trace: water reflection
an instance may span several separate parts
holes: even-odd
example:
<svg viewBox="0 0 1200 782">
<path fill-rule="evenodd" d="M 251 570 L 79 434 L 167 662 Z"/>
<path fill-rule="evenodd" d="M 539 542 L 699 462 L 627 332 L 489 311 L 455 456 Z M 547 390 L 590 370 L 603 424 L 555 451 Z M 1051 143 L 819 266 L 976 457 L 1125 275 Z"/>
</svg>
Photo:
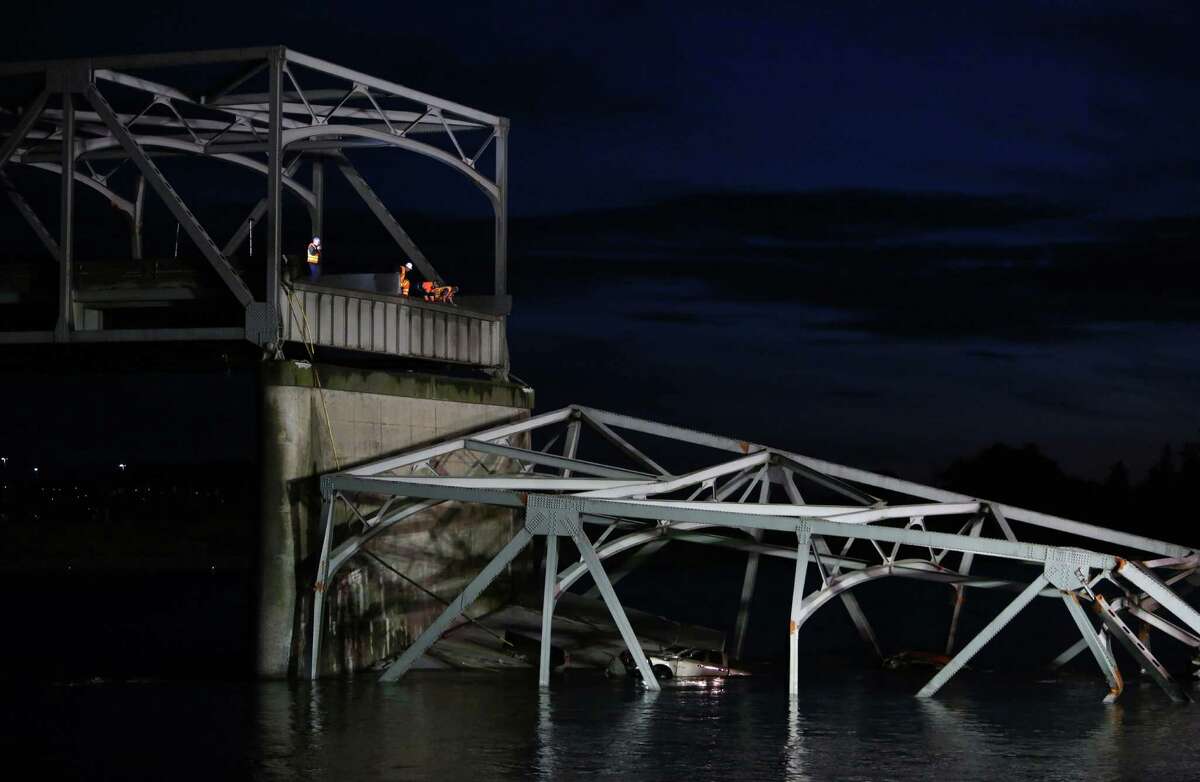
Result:
<svg viewBox="0 0 1200 782">
<path fill-rule="evenodd" d="M 552 704 L 550 689 L 540 689 L 538 695 L 538 744 L 537 753 L 538 778 L 544 780 L 552 780 L 557 779 L 554 746 L 554 738 Z"/>
<path fill-rule="evenodd" d="M 785 766 L 788 780 L 805 781 L 811 779 L 806 770 L 808 765 L 808 754 L 805 742 L 804 732 L 806 728 L 801 715 L 798 697 L 788 697 L 788 729 L 787 742 L 785 746 Z"/>
<path fill-rule="evenodd" d="M 1121 706 L 1103 706 L 1094 681 L 1045 686 L 1027 682 L 1005 685 L 978 681 L 933 700 L 915 700 L 910 683 L 869 675 L 819 678 L 807 683 L 798 697 L 788 698 L 784 681 L 767 678 L 721 682 L 669 682 L 660 693 L 600 679 L 556 680 L 551 690 L 539 690 L 531 677 L 434 673 L 412 676 L 392 687 L 370 681 L 328 682 L 314 686 L 271 684 L 256 687 L 254 747 L 248 752 L 255 776 L 264 779 L 515 779 L 563 780 L 588 778 L 719 780 L 927 779 L 933 767 L 950 778 L 1098 779 L 1153 776 L 1156 768 L 1174 778 L 1200 778 L 1200 759 L 1183 751 L 1200 741 L 1200 724 L 1185 710 L 1160 702 L 1156 691 L 1138 692 Z"/>
</svg>

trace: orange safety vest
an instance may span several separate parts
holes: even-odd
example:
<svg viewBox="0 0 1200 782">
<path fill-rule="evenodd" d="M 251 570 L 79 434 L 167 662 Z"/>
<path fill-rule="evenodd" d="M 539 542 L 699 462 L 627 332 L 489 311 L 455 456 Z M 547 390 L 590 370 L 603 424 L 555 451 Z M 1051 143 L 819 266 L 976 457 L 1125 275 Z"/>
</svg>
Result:
<svg viewBox="0 0 1200 782">
<path fill-rule="evenodd" d="M 310 243 L 307 248 L 307 263 L 315 265 L 319 263 L 321 249 L 312 243 Z"/>
</svg>

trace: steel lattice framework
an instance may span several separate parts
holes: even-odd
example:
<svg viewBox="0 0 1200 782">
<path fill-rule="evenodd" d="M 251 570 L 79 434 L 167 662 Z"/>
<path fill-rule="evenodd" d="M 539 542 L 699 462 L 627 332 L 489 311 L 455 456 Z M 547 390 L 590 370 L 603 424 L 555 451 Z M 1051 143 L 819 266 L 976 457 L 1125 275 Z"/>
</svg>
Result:
<svg viewBox="0 0 1200 782">
<path fill-rule="evenodd" d="M 284 306 L 280 303 L 282 194 L 289 193 L 309 211 L 314 234 L 322 229 L 325 163 L 341 173 L 404 252 L 427 279 L 443 279 L 346 155 L 348 149 L 396 148 L 439 162 L 468 179 L 485 195 L 494 212 L 495 296 L 507 300 L 507 119 L 280 46 L 271 47 L 0 64 L 0 83 L 28 83 L 33 91 L 19 108 L 0 111 L 0 187 L 59 266 L 59 317 L 54 333 L 0 333 L 0 342 L 70 341 L 80 316 L 73 302 L 73 274 L 76 185 L 98 193 L 129 222 L 132 258 L 141 258 L 143 198 L 148 183 L 246 312 L 246 337 L 265 346 L 277 340 Z M 165 176 L 155 159 L 178 154 L 219 161 L 263 174 L 267 178 L 262 198 L 225 244 L 218 244 Z M 60 224 L 57 233 L 50 231 L 3 170 L 13 164 L 51 173 L 60 179 Z M 263 299 L 256 301 L 255 288 L 229 262 L 259 221 L 267 230 L 267 259 Z M 229 329 L 190 328 L 148 337 L 159 339 L 229 338 Z M 138 174 L 128 193 L 120 193 L 114 176 L 131 161 Z M 304 164 L 311 165 L 311 186 L 305 186 L 297 177 Z M 107 340 L 146 339 L 146 334 L 107 334 Z M 234 78 L 203 75 L 228 72 L 240 68 Z M 163 81 L 140 74 L 163 74 Z"/>
<path fill-rule="evenodd" d="M 383 680 L 399 679 L 535 536 L 547 539 L 539 682 L 548 686 L 551 619 L 556 599 L 586 573 L 592 577 L 648 687 L 659 686 L 611 584 L 672 540 L 748 551 L 733 652 L 741 653 L 760 556 L 782 557 L 796 561 L 788 630 L 790 693 L 798 692 L 797 640 L 801 627 L 819 608 L 836 599 L 843 604 L 865 642 L 879 652 L 875 632 L 851 590 L 864 583 L 893 576 L 949 584 L 957 593 L 946 649 L 952 651 L 964 593 L 970 589 L 1013 590 L 1019 594 L 917 694 L 930 698 L 1036 596 L 1060 601 L 1082 638 L 1054 661 L 1059 666 L 1087 648 L 1110 685 L 1107 703 L 1118 698 L 1124 685 L 1111 648 L 1115 639 L 1175 701 L 1187 697 L 1128 622 L 1135 619 L 1194 649 L 1200 646 L 1200 614 L 1176 593 L 1194 586 L 1200 559 L 1197 549 L 960 494 L 761 445 L 579 406 L 573 406 L 322 477 L 324 533 L 314 607 L 312 673 L 315 678 L 320 654 L 324 583 L 376 536 L 444 502 L 457 501 L 513 509 L 524 515 L 524 526 L 403 655 L 386 669 Z M 631 440 L 707 448 L 714 456 L 712 465 L 676 475 Z M 1028 582 L 971 574 L 977 557 L 999 558 L 1031 566 Z M 625 464 L 598 463 L 577 458 L 584 431 L 624 457 Z M 344 501 L 355 511 L 362 531 L 343 536 L 335 527 L 335 504 Z M 580 552 L 580 560 L 559 569 L 558 538 L 569 537 Z M 454 478 L 446 468 L 449 459 L 471 459 L 482 474 Z M 1072 545 L 1049 545 L 1027 541 L 1040 531 L 1071 538 Z M 514 446 L 536 432 L 552 438 L 540 451 Z M 842 504 L 808 504 L 803 495 L 811 490 L 843 499 Z M 624 552 L 632 552 L 610 576 L 603 562 Z M 815 567 L 820 586 L 805 594 L 808 567 Z M 357 509 L 374 503 L 369 514 Z"/>
</svg>

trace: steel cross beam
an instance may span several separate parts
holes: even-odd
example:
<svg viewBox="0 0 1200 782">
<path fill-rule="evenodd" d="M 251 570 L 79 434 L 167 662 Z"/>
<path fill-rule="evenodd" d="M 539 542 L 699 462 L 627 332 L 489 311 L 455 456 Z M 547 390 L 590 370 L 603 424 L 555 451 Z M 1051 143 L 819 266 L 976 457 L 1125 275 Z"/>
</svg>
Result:
<svg viewBox="0 0 1200 782">
<path fill-rule="evenodd" d="M 798 695 L 799 685 L 798 634 L 801 621 L 801 611 L 803 606 L 804 590 L 811 537 L 811 526 L 802 521 L 796 528 L 798 543 L 788 630 L 789 640 L 789 659 L 788 670 L 789 674 L 788 693 L 790 697 Z"/>
<path fill-rule="evenodd" d="M 1112 703 L 1120 696 L 1124 687 L 1123 679 L 1115 662 L 1103 641 L 1097 633 L 1080 604 L 1078 596 L 1073 592 L 1063 591 L 1062 599 L 1081 634 L 1082 640 L 1089 649 L 1109 684 L 1110 692 L 1104 699 L 1104 703 Z"/>
<path fill-rule="evenodd" d="M 396 661 L 389 666 L 380 677 L 381 682 L 395 681 L 404 675 L 412 666 L 441 636 L 459 616 L 463 614 L 508 565 L 531 541 L 534 536 L 522 527 L 485 567 L 421 634 Z"/>
<path fill-rule="evenodd" d="M 238 229 L 230 238 L 222 249 L 222 254 L 228 257 L 238 250 L 249 234 L 253 223 L 261 221 L 262 217 L 267 213 L 269 204 L 267 197 L 263 197 L 255 206 L 246 219 L 241 222 Z M 299 168 L 301 161 L 301 156 L 297 155 L 285 170 L 285 177 L 290 178 Z M 314 189 L 314 198 L 316 194 Z"/>
<path fill-rule="evenodd" d="M 52 235 L 17 189 L 5 172 L 0 168 L 0 185 L 14 206 L 26 221 L 42 243 L 56 263 L 62 263 L 61 253 L 58 244 Z"/>
<path fill-rule="evenodd" d="M 1034 599 L 1049 582 L 1044 574 L 1039 576 L 1032 582 L 1007 606 L 916 694 L 918 698 L 930 698 L 963 667 L 1021 611 Z"/>
<path fill-rule="evenodd" d="M 574 519 L 567 518 L 561 520 L 572 528 L 571 535 L 588 569 L 592 576 L 629 652 L 633 657 L 646 687 L 653 692 L 662 689 L 631 626 L 612 585 L 590 541 L 587 537 L 578 521 L 578 510 Z M 548 580 L 554 577 L 548 573 Z"/>
<path fill-rule="evenodd" d="M 465 449 L 474 452 L 501 456 L 531 464 L 560 468 L 564 470 L 562 477 L 570 477 L 570 473 L 575 472 L 587 475 L 607 478 L 641 480 L 652 480 L 653 476 L 646 473 L 623 469 L 576 459 L 556 456 L 535 451 L 469 439 L 464 444 Z"/>
<path fill-rule="evenodd" d="M 95 85 L 87 86 L 86 97 L 161 199 L 244 308 L 254 302 L 253 296 L 242 280 L 156 165 L 118 120 L 113 109 Z"/>
<path fill-rule="evenodd" d="M 759 564 L 759 553 L 751 551 L 748 555 L 739 602 L 739 610 L 734 630 L 734 658 L 741 659 L 745 638 L 749 623 L 750 610 L 756 583 Z M 760 487 L 758 504 L 766 504 L 769 499 L 770 481 L 768 475 L 768 467 L 764 465 L 756 476 Z M 750 533 L 755 542 L 760 542 L 762 538 L 762 530 L 751 530 Z"/>
<path fill-rule="evenodd" d="M 1117 568 L 1117 573 L 1140 588 L 1148 595 L 1190 627 L 1193 633 L 1200 634 L 1200 613 L 1181 599 L 1164 584 L 1147 568 L 1137 561 L 1122 560 Z"/>
<path fill-rule="evenodd" d="M 444 279 L 431 264 L 424 254 L 391 213 L 383 202 L 357 170 L 343 154 L 333 157 L 336 167 L 396 243 L 426 278 L 432 281 L 440 281 Z"/>
<path fill-rule="evenodd" d="M 1109 637 L 1116 639 L 1174 702 L 1185 702 L 1187 698 L 1174 681 L 1170 675 L 1148 648 L 1118 615 L 1116 611 L 1101 594 L 1095 596 L 1095 609 L 1108 630 Z"/>
<path fill-rule="evenodd" d="M 18 147 L 40 116 L 47 102 L 49 95 L 48 90 L 42 90 L 34 100 L 26 109 L 9 135 L 0 147 L 0 168 L 7 164 Z"/>
</svg>

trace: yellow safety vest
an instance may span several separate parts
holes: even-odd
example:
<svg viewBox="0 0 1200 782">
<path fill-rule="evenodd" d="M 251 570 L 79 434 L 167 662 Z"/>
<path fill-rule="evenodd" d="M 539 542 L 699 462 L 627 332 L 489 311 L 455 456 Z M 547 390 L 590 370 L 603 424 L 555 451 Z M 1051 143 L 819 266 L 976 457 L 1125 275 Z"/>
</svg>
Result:
<svg viewBox="0 0 1200 782">
<path fill-rule="evenodd" d="M 307 247 L 307 263 L 316 265 L 319 264 L 320 254 L 320 249 L 311 243 Z"/>
</svg>

